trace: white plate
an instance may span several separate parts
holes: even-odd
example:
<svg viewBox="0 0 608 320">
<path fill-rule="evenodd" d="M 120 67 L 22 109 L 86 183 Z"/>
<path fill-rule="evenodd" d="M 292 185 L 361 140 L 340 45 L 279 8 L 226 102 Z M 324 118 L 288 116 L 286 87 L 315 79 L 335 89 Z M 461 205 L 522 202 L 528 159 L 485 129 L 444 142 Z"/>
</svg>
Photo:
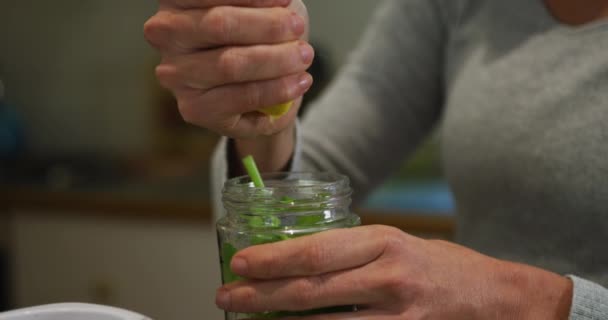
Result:
<svg viewBox="0 0 608 320">
<path fill-rule="evenodd" d="M 32 307 L 0 313 L 0 320 L 151 320 L 150 318 L 134 312 L 122 309 L 107 306 L 81 303 L 59 303 Z"/>
</svg>

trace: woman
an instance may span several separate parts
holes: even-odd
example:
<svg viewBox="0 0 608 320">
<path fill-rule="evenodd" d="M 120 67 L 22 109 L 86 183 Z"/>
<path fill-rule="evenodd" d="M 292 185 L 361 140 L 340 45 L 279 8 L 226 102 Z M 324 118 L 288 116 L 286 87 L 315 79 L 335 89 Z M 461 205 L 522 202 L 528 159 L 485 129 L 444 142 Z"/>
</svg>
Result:
<svg viewBox="0 0 608 320">
<path fill-rule="evenodd" d="M 245 249 L 234 257 L 231 267 L 238 275 L 257 280 L 234 283 L 218 289 L 217 304 L 231 311 L 302 310 L 326 306 L 355 304 L 361 307 L 357 313 L 326 315 L 323 319 L 608 319 L 608 268 L 608 160 L 608 54 L 608 1 L 527 0 L 503 1 L 461 0 L 388 0 L 382 5 L 361 43 L 334 84 L 312 108 L 297 130 L 294 118 L 301 98 L 313 81 L 305 71 L 313 59 L 312 48 L 300 40 L 307 33 L 307 22 L 298 0 L 164 0 L 159 11 L 145 26 L 146 36 L 164 55 L 156 74 L 163 85 L 175 92 L 184 120 L 212 129 L 226 137 L 216 153 L 216 183 L 237 171 L 236 165 L 228 170 L 225 163 L 252 153 L 264 171 L 295 170 L 331 170 L 347 174 L 361 197 L 380 182 L 435 127 L 441 125 L 443 164 L 458 206 L 458 244 L 416 238 L 389 227 L 375 226 L 327 232 L 305 238 Z M 274 122 L 255 109 L 296 99 L 295 108 Z"/>
</svg>

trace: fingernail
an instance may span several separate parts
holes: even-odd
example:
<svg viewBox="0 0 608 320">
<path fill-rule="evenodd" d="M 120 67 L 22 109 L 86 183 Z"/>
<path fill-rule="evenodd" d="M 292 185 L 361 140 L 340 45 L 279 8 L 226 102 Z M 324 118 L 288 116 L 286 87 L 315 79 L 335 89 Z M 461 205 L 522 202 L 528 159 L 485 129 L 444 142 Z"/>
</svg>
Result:
<svg viewBox="0 0 608 320">
<path fill-rule="evenodd" d="M 296 35 L 300 35 L 304 33 L 305 29 L 304 21 L 296 12 L 292 12 L 291 17 L 292 28 L 292 32 Z"/>
<path fill-rule="evenodd" d="M 247 263 L 245 259 L 239 257 L 235 257 L 234 259 L 233 257 L 231 264 L 231 268 L 233 272 L 239 275 L 245 275 L 247 272 L 247 267 L 248 269 Z"/>
<path fill-rule="evenodd" d="M 230 307 L 231 299 L 229 291 L 221 287 L 218 291 L 216 298 L 216 305 L 221 309 L 227 309 Z"/>
<path fill-rule="evenodd" d="M 313 56 L 313 51 L 311 47 L 307 44 L 305 42 L 301 42 L 299 46 L 300 53 L 302 60 L 304 64 L 308 64 L 312 62 Z"/>
<path fill-rule="evenodd" d="M 312 84 L 312 78 L 307 72 L 299 77 L 298 84 L 298 85 L 302 90 L 306 90 L 309 89 Z"/>
</svg>

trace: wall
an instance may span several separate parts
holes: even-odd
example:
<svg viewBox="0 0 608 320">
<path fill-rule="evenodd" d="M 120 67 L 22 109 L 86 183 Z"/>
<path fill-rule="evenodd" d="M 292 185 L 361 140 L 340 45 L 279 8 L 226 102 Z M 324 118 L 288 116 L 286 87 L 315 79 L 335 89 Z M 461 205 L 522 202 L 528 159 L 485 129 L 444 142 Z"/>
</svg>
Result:
<svg viewBox="0 0 608 320">
<path fill-rule="evenodd" d="M 0 74 L 5 80 L 7 99 L 17 106 L 25 121 L 31 150 L 44 153 L 70 151 L 103 151 L 123 153 L 146 149 L 150 142 L 150 119 L 151 115 L 149 87 L 152 80 L 153 65 L 157 59 L 155 54 L 147 45 L 142 36 L 142 25 L 155 9 L 155 1 L 89 0 L 64 0 L 52 1 L 21 0 L 3 2 L 0 12 L 0 38 L 2 42 L 0 53 Z"/>
<path fill-rule="evenodd" d="M 4 78 L 7 89 L 7 98 L 18 107 L 26 123 L 30 149 L 38 153 L 81 152 L 85 151 L 96 152 L 129 153 L 144 152 L 151 148 L 154 127 L 151 88 L 154 84 L 153 67 L 158 58 L 145 42 L 142 35 L 142 24 L 156 10 L 156 1 L 90 0 L 58 0 L 54 1 L 14 0 L 3 2 L 0 12 L 0 76 Z M 379 1 L 353 0 L 306 0 L 311 15 L 312 37 L 327 53 L 327 60 L 337 64 L 342 63 L 359 37 L 367 19 Z"/>
</svg>

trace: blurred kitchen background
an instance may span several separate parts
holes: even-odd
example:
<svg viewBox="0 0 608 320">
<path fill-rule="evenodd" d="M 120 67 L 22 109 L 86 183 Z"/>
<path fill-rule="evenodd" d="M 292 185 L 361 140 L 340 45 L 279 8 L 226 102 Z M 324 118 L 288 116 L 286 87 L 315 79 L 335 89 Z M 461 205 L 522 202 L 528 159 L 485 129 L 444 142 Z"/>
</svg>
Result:
<svg viewBox="0 0 608 320">
<path fill-rule="evenodd" d="M 102 303 L 132 309 L 158 319 L 221 319 L 222 313 L 215 308 L 214 295 L 220 281 L 216 244 L 208 198 L 208 157 L 218 137 L 208 131 L 183 124 L 171 95 L 159 88 L 152 72 L 159 56 L 145 43 L 142 33 L 143 22 L 156 11 L 156 1 L 90 0 L 0 0 L 0 79 L 4 84 L 0 100 L 0 311 L 25 306 L 67 301 Z M 391 224 L 417 234 L 447 238 L 451 237 L 453 204 L 439 170 L 436 142 L 432 140 L 358 210 L 366 222 Z M 379 1 L 357 0 L 307 0 L 313 28 L 311 37 L 318 50 L 313 72 L 317 78 L 311 97 L 327 83 L 345 60 Z"/>
</svg>

